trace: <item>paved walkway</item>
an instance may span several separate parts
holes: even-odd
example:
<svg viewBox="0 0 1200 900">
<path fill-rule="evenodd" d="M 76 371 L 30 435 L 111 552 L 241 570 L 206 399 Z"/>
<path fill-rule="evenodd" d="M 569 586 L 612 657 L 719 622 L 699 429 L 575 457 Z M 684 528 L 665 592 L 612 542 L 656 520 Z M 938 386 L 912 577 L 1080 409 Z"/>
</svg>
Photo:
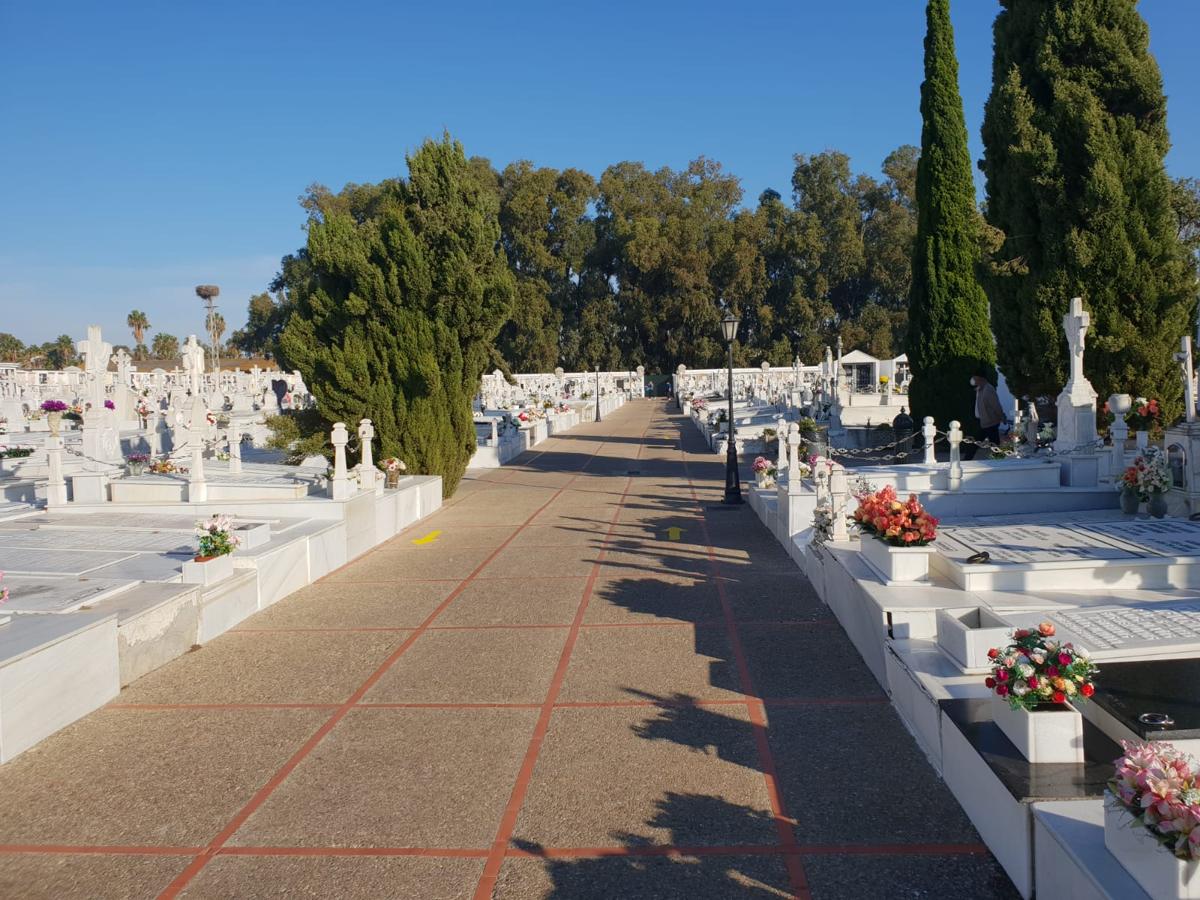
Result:
<svg viewBox="0 0 1200 900">
<path fill-rule="evenodd" d="M 543 445 L 516 466 L 467 480 L 443 511 L 362 558 L 123 691 L 119 699 L 0 769 L 0 896 L 18 898 L 199 897 L 444 898 L 813 898 L 1011 897 L 1010 886 L 947 791 L 929 768 L 836 622 L 749 509 L 721 510 L 722 467 L 688 422 L 657 401 L 641 401 Z"/>
</svg>

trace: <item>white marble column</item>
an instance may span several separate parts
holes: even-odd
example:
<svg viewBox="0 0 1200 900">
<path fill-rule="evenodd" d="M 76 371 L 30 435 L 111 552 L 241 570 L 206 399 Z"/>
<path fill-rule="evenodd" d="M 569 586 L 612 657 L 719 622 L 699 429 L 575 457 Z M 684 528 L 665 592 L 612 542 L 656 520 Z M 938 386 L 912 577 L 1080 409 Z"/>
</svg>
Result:
<svg viewBox="0 0 1200 900">
<path fill-rule="evenodd" d="M 349 438 L 345 423 L 339 422 L 334 424 L 331 433 L 331 441 L 335 452 L 333 477 L 330 482 L 329 494 L 332 499 L 341 500 L 349 498 L 353 492 L 348 475 L 345 449 Z"/>
</svg>

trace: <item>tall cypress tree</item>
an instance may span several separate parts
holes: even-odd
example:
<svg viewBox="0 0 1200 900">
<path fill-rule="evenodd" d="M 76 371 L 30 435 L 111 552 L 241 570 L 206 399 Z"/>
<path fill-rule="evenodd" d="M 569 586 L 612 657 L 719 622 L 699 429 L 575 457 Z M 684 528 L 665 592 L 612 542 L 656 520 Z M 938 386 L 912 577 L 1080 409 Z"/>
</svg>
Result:
<svg viewBox="0 0 1200 900">
<path fill-rule="evenodd" d="M 988 323 L 987 299 L 976 275 L 979 226 L 949 9 L 949 0 L 930 0 L 927 7 L 927 32 L 925 40 L 925 79 L 921 87 L 922 143 L 917 172 L 916 199 L 918 219 L 913 259 L 907 352 L 914 378 L 911 389 L 912 412 L 919 418 L 930 414 L 941 427 L 957 419 L 968 432 L 978 428 L 974 415 L 974 395 L 968 379 L 978 371 L 994 377 L 995 347 Z"/>
<path fill-rule="evenodd" d="M 1162 398 L 1169 413 L 1178 410 L 1181 385 L 1171 356 L 1181 335 L 1188 333 L 1194 305 L 1193 268 L 1179 242 L 1171 205 L 1171 184 L 1162 163 L 1169 146 L 1161 75 L 1148 49 L 1148 28 L 1136 10 L 1136 0 L 1004 0 L 996 23 L 992 90 L 983 125 L 988 220 L 1006 235 L 987 283 L 1001 369 L 1016 393 L 1054 395 L 1066 378 L 1066 346 L 1060 322 L 1071 296 L 1082 296 L 1093 318 L 1085 360 L 1087 374 L 1102 397 L 1118 391 Z"/>
<path fill-rule="evenodd" d="M 497 197 L 471 169 L 460 145 L 446 136 L 440 141 L 428 141 L 408 159 L 410 178 L 373 185 L 350 185 L 340 195 L 315 197 L 306 247 L 283 272 L 295 307 L 280 337 L 280 351 L 287 365 L 301 370 L 324 418 L 353 425 L 362 417 L 373 419 L 380 456 L 399 456 L 416 472 L 442 475 L 444 495 L 453 493 L 476 446 L 471 404 L 494 342 L 511 309 L 515 285 L 501 246 Z"/>
</svg>

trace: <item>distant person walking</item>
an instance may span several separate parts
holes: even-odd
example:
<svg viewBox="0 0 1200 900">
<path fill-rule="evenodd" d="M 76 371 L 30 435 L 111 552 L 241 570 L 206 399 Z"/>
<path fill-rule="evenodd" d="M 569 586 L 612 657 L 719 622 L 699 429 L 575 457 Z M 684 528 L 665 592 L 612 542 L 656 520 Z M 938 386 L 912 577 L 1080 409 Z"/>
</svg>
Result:
<svg viewBox="0 0 1200 900">
<path fill-rule="evenodd" d="M 983 439 L 997 446 L 1000 441 L 999 428 L 1005 417 L 996 389 L 983 374 L 977 374 L 971 377 L 971 384 L 975 391 L 975 416 L 979 421 Z"/>
</svg>

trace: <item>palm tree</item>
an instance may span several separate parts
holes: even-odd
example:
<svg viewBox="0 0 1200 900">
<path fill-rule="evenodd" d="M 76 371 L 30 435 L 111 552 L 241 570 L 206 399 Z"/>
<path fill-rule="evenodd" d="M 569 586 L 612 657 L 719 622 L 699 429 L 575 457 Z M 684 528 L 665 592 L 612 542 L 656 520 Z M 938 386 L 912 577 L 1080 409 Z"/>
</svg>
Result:
<svg viewBox="0 0 1200 900">
<path fill-rule="evenodd" d="M 143 342 L 145 332 L 151 327 L 147 316 L 144 312 L 134 309 L 127 315 L 127 325 L 131 328 L 135 341 L 134 356 L 139 359 L 145 358 L 146 348 Z"/>
</svg>

